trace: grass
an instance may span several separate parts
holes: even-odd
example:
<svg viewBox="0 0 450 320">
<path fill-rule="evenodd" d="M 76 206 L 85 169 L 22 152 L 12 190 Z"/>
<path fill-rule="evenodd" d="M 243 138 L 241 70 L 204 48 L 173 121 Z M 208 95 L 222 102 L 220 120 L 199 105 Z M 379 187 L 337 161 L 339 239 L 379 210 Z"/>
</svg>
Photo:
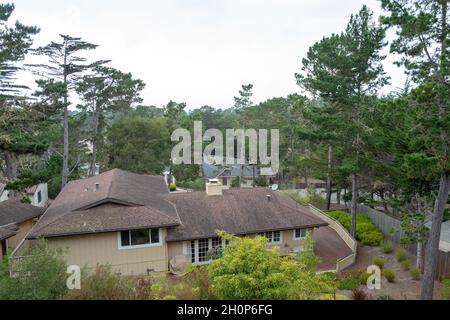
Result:
<svg viewBox="0 0 450 320">
<path fill-rule="evenodd" d="M 383 269 L 385 262 L 383 258 L 377 256 L 372 259 L 372 263 L 377 266 L 381 269 Z"/>
<path fill-rule="evenodd" d="M 399 263 L 400 263 L 408 259 L 408 256 L 405 250 L 403 249 L 398 249 L 396 252 L 396 258 Z"/>
<path fill-rule="evenodd" d="M 384 269 L 383 271 L 383 275 L 386 279 L 387 281 L 391 283 L 395 281 L 396 274 L 395 271 L 394 271 L 390 269 Z"/>
<path fill-rule="evenodd" d="M 388 254 L 392 253 L 394 250 L 393 243 L 391 241 L 387 240 L 383 240 L 381 243 L 381 248 L 383 252 L 383 253 Z"/>
</svg>

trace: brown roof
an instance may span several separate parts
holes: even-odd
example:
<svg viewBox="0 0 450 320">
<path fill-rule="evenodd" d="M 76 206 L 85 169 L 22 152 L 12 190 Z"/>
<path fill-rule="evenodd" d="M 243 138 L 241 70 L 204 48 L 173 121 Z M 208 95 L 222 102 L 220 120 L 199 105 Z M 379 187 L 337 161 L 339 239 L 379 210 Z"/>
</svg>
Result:
<svg viewBox="0 0 450 320">
<path fill-rule="evenodd" d="M 10 199 L 0 203 L 0 226 L 3 226 L 13 224 L 18 224 L 31 219 L 41 216 L 44 212 L 45 208 L 33 206 L 33 205 L 22 203 L 16 199 Z"/>
<path fill-rule="evenodd" d="M 173 241 L 203 238 L 214 236 L 216 230 L 223 230 L 233 234 L 245 234 L 273 230 L 283 230 L 304 227 L 314 227 L 328 225 L 310 213 L 308 208 L 302 207 L 285 195 L 266 188 L 225 190 L 223 196 L 207 196 L 205 192 L 169 194 L 163 177 L 140 175 L 116 169 L 95 177 L 70 182 L 57 197 L 30 233 L 28 238 L 65 236 L 69 235 L 118 231 L 157 227 L 168 227 L 167 241 Z M 271 202 L 267 200 L 267 195 L 271 195 Z M 99 187 L 94 186 L 98 183 Z"/>
<path fill-rule="evenodd" d="M 166 241 L 175 241 L 213 237 L 217 230 L 222 230 L 234 235 L 249 234 L 267 231 L 284 230 L 297 228 L 327 226 L 325 222 L 313 215 L 308 208 L 299 205 L 294 201 L 280 192 L 273 191 L 267 188 L 255 188 L 253 189 L 239 189 L 223 190 L 223 196 L 209 196 L 204 192 L 200 192 L 169 195 L 167 198 L 176 205 L 182 225 L 169 229 Z M 270 201 L 267 199 L 270 194 Z"/>
<path fill-rule="evenodd" d="M 5 228 L 1 228 L 0 226 L 0 241 L 6 239 L 7 239 L 15 235 L 16 233 L 15 231 Z"/>
<path fill-rule="evenodd" d="M 31 231 L 28 238 L 59 236 L 74 234 L 106 232 L 149 227 L 179 225 L 176 212 L 172 204 L 162 198 L 168 191 L 163 177 L 136 174 L 121 170 L 115 169 L 94 177 L 70 182 L 52 203 L 47 210 L 44 215 Z"/>
</svg>

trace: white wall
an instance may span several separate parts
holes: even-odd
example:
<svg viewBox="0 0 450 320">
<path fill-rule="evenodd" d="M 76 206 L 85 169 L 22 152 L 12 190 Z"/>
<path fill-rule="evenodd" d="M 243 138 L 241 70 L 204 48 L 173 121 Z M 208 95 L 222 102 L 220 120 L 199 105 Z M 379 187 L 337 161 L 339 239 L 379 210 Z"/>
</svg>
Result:
<svg viewBox="0 0 450 320">
<path fill-rule="evenodd" d="M 9 192 L 8 190 L 4 190 L 0 196 L 0 202 L 1 202 L 5 201 L 9 199 L 8 194 L 9 196 Z"/>
<path fill-rule="evenodd" d="M 34 194 L 33 195 L 29 195 L 29 199 L 30 199 L 32 205 L 40 207 L 44 207 L 46 204 L 48 200 L 48 188 L 46 183 L 43 183 L 39 184 Z M 41 194 L 41 200 L 39 203 L 38 195 L 39 191 Z"/>
</svg>

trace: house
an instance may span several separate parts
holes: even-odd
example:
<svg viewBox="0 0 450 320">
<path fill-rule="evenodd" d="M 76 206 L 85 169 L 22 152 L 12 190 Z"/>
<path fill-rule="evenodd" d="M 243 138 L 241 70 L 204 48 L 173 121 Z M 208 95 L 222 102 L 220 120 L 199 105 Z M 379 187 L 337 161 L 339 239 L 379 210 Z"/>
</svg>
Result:
<svg viewBox="0 0 450 320">
<path fill-rule="evenodd" d="M 266 188 L 223 190 L 221 183 L 207 183 L 206 192 L 178 193 L 169 193 L 163 176 L 140 175 L 115 169 L 90 178 L 70 182 L 52 203 L 27 237 L 30 243 L 40 238 L 46 238 L 51 245 L 66 249 L 68 263 L 82 267 L 94 267 L 99 264 L 108 264 L 118 273 L 125 275 L 136 275 L 167 271 L 171 260 L 181 256 L 188 258 L 195 265 L 207 264 L 210 258 L 208 252 L 214 248 L 223 248 L 228 244 L 216 236 L 216 230 L 222 230 L 235 235 L 244 236 L 265 235 L 269 240 L 269 245 L 278 245 L 283 256 L 301 250 L 308 230 L 315 233 L 317 228 L 327 228 L 327 223 L 316 216 L 306 207 L 302 207 L 282 193 Z M 345 257 L 349 251 L 345 248 L 330 259 L 334 265 L 337 258 Z M 344 243 L 335 233 L 335 238 L 326 247 Z"/>
<path fill-rule="evenodd" d="M 45 210 L 43 207 L 39 207 L 28 204 L 22 203 L 16 199 L 10 199 L 0 203 L 0 234 L 1 250 L 0 255 L 2 256 L 6 254 L 7 250 L 16 248 L 23 240 L 34 225 L 39 217 L 43 214 Z"/>
<path fill-rule="evenodd" d="M 48 201 L 48 190 L 47 183 L 40 183 L 25 190 L 25 193 L 29 200 L 31 205 L 40 207 L 44 207 Z M 6 189 L 5 190 L 6 184 L 4 183 L 0 183 L 0 202 L 5 201 L 11 198 L 11 191 Z"/>
<path fill-rule="evenodd" d="M 241 179 L 240 184 L 240 188 L 252 188 L 254 178 L 259 177 L 261 173 L 260 169 L 256 165 L 246 164 L 242 165 L 238 164 L 237 159 L 231 159 L 231 161 L 225 160 L 224 161 L 234 164 L 228 164 L 224 163 L 223 165 L 214 164 L 214 161 L 203 161 L 202 168 L 202 174 L 206 181 L 213 179 L 218 179 L 221 183 L 224 189 L 229 189 L 233 181 L 234 180 L 239 177 Z M 267 180 L 268 180 L 276 175 L 268 175 L 270 176 L 265 176 Z"/>
</svg>

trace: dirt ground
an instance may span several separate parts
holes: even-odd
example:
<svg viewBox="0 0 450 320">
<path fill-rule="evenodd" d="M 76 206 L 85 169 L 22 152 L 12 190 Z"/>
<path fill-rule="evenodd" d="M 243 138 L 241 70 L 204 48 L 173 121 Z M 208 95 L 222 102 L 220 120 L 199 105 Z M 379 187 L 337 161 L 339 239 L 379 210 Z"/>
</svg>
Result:
<svg viewBox="0 0 450 320">
<path fill-rule="evenodd" d="M 374 299 L 381 294 L 387 294 L 396 300 L 416 300 L 420 298 L 420 294 L 421 280 L 417 281 L 413 280 L 409 271 L 404 271 L 400 264 L 396 261 L 395 252 L 388 254 L 383 253 L 380 247 L 371 247 L 359 245 L 356 264 L 346 270 L 366 270 L 368 266 L 372 264 L 372 259 L 376 256 L 382 257 L 385 261 L 384 268 L 394 270 L 396 274 L 395 282 L 390 283 L 383 277 L 382 277 L 380 290 L 371 290 L 365 289 L 368 294 Z M 436 281 L 435 284 L 434 299 L 440 299 L 440 283 Z M 415 266 L 415 256 L 408 253 L 410 261 L 412 266 Z"/>
</svg>

